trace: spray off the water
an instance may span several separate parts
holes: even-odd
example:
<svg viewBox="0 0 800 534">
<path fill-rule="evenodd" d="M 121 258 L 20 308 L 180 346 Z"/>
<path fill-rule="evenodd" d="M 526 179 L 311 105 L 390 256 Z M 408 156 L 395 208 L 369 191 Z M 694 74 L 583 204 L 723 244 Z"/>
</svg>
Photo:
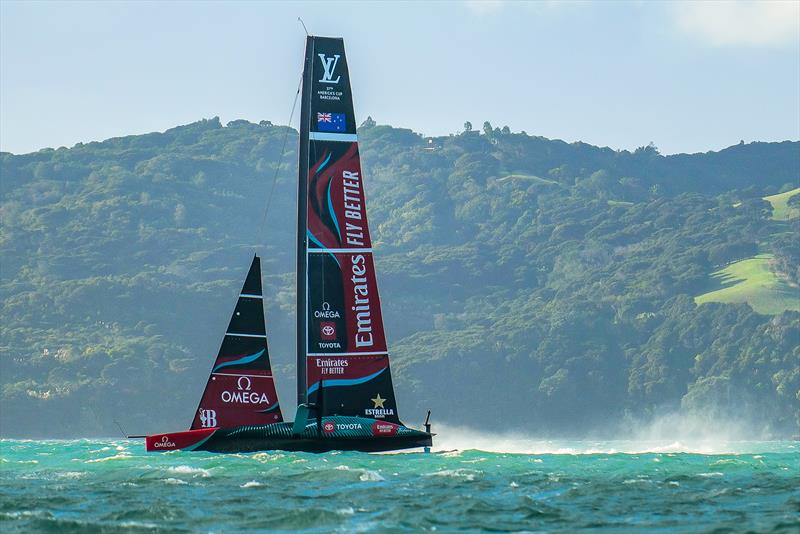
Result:
<svg viewBox="0 0 800 534">
<path fill-rule="evenodd" d="M 698 414 L 670 413 L 645 422 L 618 424 L 613 439 L 584 439 L 578 440 L 543 438 L 530 433 L 512 431 L 494 433 L 457 425 L 437 424 L 433 452 L 470 450 L 514 454 L 590 454 L 687 453 L 711 455 L 720 454 L 744 454 L 752 452 L 764 452 L 765 436 L 763 432 L 753 430 L 756 426 L 744 420 L 718 420 Z"/>
</svg>

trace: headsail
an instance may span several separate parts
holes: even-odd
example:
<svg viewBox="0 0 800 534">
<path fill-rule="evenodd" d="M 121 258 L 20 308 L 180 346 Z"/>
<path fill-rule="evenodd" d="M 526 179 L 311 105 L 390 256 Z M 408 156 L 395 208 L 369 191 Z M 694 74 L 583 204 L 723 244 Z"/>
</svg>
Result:
<svg viewBox="0 0 800 534">
<path fill-rule="evenodd" d="M 226 428 L 243 425 L 261 425 L 283 421 L 271 371 L 264 318 L 260 260 L 259 256 L 254 256 L 229 324 L 192 424 L 191 429 L 218 427 Z"/>
<path fill-rule="evenodd" d="M 367 417 L 399 423 L 390 371 L 366 212 L 364 192 L 348 68 L 342 38 L 307 37 L 301 118 L 300 176 L 298 218 L 298 370 L 299 399 L 315 403 L 323 380 L 323 415 L 349 415 Z"/>
</svg>

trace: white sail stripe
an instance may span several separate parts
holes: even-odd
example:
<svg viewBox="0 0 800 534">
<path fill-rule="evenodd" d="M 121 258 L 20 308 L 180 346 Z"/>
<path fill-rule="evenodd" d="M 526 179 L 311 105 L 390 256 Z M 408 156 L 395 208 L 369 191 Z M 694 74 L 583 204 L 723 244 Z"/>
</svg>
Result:
<svg viewBox="0 0 800 534">
<path fill-rule="evenodd" d="M 248 337 L 255 338 L 262 338 L 266 339 L 267 337 L 266 335 L 256 334 L 237 333 L 231 332 L 226 332 L 225 335 L 228 336 Z"/>
<path fill-rule="evenodd" d="M 370 248 L 326 248 L 324 249 L 307 249 L 307 254 L 324 253 L 372 253 L 374 249 Z"/>
<path fill-rule="evenodd" d="M 242 293 L 238 296 L 241 298 L 241 297 L 250 298 L 263 299 L 263 297 L 262 295 L 250 294 L 246 294 Z"/>
<path fill-rule="evenodd" d="M 355 134 L 340 133 L 324 132 L 309 132 L 309 139 L 312 140 L 329 141 L 352 142 L 357 142 L 357 135 Z"/>
<path fill-rule="evenodd" d="M 239 377 L 244 376 L 254 378 L 266 378 L 273 379 L 273 374 L 265 375 L 242 374 L 213 372 L 210 374 L 215 375 Z"/>
<path fill-rule="evenodd" d="M 329 357 L 352 356 L 358 356 L 381 355 L 388 355 L 388 351 L 378 351 L 376 352 L 358 352 L 336 353 L 308 353 L 307 357 Z"/>
</svg>

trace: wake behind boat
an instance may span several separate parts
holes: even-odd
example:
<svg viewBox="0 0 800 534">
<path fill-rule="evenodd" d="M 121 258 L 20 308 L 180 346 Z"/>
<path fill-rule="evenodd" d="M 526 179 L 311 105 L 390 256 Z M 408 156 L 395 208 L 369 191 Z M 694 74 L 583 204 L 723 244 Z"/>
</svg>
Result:
<svg viewBox="0 0 800 534">
<path fill-rule="evenodd" d="M 189 431 L 145 436 L 147 451 L 196 450 L 231 452 L 274 450 L 321 452 L 332 450 L 383 451 L 432 446 L 432 436 L 427 419 L 425 432 L 406 427 L 399 419 L 392 382 L 370 239 L 348 68 L 342 38 L 307 37 L 302 85 L 297 240 L 297 412 L 295 422 L 284 422 L 271 371 L 263 307 L 260 259 L 254 256 Z"/>
</svg>

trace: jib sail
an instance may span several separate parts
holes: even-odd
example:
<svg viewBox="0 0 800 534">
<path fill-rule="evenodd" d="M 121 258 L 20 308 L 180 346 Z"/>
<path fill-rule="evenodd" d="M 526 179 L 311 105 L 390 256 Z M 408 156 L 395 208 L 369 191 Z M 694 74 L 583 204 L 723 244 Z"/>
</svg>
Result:
<svg viewBox="0 0 800 534">
<path fill-rule="evenodd" d="M 347 415 L 367 417 L 399 423 L 390 370 L 368 224 L 349 74 L 342 38 L 311 37 L 307 38 L 301 116 L 299 200 L 298 215 L 298 401 L 322 405 L 323 415 Z M 318 404 L 321 384 L 324 398 Z"/>
<path fill-rule="evenodd" d="M 261 279 L 260 257 L 254 256 L 229 324 L 192 424 L 191 429 L 218 427 L 226 428 L 244 425 L 261 425 L 283 421 L 271 371 L 265 325 Z"/>
</svg>

